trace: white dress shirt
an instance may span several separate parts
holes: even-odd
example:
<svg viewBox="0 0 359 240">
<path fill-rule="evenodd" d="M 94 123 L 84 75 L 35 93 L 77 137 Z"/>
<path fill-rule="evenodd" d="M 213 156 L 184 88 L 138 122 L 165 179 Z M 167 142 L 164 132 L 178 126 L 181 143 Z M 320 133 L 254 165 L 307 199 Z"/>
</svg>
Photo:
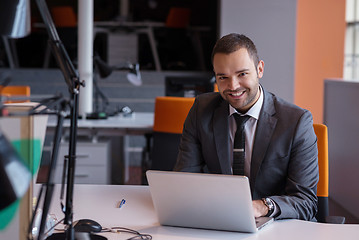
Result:
<svg viewBox="0 0 359 240">
<path fill-rule="evenodd" d="M 232 114 L 239 114 L 243 116 L 246 115 L 250 116 L 244 127 L 245 135 L 245 165 L 244 174 L 250 179 L 250 171 L 251 159 L 256 129 L 257 124 L 259 117 L 260 112 L 263 104 L 263 98 L 264 100 L 262 88 L 260 85 L 260 96 L 256 103 L 244 114 L 239 113 L 236 109 L 229 105 L 229 118 L 230 149 L 230 153 L 232 163 L 233 161 L 233 154 L 234 136 L 237 129 L 236 122 Z M 275 216 L 279 210 L 275 202 L 271 199 L 270 199 L 274 205 L 274 212 L 269 216 Z"/>
<path fill-rule="evenodd" d="M 237 129 L 236 122 L 232 115 L 235 114 L 246 115 L 250 116 L 244 127 L 245 135 L 245 167 L 244 172 L 247 177 L 250 177 L 250 171 L 251 159 L 254 141 L 256 130 L 257 123 L 259 116 L 263 103 L 263 91 L 260 85 L 260 96 L 256 103 L 244 114 L 238 113 L 236 109 L 229 105 L 229 123 L 230 145 L 230 151 L 231 161 L 233 161 L 233 152 L 234 136 Z"/>
</svg>

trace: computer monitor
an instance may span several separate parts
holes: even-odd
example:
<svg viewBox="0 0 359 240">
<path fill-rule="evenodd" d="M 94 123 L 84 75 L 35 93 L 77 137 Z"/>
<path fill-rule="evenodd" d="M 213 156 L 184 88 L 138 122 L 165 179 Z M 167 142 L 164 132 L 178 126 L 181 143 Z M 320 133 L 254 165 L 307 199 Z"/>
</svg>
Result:
<svg viewBox="0 0 359 240">
<path fill-rule="evenodd" d="M 200 94 L 208 92 L 213 92 L 215 79 L 211 76 L 167 76 L 165 79 L 165 96 L 191 97 L 195 97 Z"/>
</svg>

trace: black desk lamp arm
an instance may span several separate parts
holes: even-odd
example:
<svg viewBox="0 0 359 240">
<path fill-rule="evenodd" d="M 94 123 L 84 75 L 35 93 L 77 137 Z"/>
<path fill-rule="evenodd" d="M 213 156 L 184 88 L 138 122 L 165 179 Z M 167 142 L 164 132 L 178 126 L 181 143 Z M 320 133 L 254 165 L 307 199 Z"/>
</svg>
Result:
<svg viewBox="0 0 359 240">
<path fill-rule="evenodd" d="M 66 203 L 65 216 L 64 223 L 68 225 L 66 233 L 66 239 L 70 240 L 74 240 L 74 233 L 72 223 L 73 212 L 72 211 L 72 206 L 74 182 L 76 147 L 78 108 L 78 98 L 80 87 L 84 83 L 80 83 L 78 75 L 57 33 L 56 28 L 46 4 L 44 0 L 36 0 L 40 12 L 47 30 L 52 48 L 53 53 L 60 68 L 63 74 L 71 96 L 71 104 L 70 119 L 71 123 L 70 128 L 69 151 L 69 160 L 67 180 Z"/>
</svg>

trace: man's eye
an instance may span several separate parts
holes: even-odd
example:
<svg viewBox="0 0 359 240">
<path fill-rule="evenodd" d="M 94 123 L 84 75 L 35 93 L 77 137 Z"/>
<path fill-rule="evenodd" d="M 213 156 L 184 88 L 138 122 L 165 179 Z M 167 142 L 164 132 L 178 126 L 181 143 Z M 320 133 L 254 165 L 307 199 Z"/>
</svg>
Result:
<svg viewBox="0 0 359 240">
<path fill-rule="evenodd" d="M 225 80 L 227 78 L 224 76 L 218 76 L 218 80 Z"/>
<path fill-rule="evenodd" d="M 242 72 L 238 75 L 241 77 L 246 76 L 248 74 L 246 72 Z"/>
</svg>

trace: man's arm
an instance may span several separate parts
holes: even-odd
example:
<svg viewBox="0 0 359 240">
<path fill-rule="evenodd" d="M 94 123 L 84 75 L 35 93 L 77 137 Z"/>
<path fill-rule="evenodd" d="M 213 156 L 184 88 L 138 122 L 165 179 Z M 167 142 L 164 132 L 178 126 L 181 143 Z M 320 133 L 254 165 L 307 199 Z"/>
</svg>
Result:
<svg viewBox="0 0 359 240">
<path fill-rule="evenodd" d="M 276 218 L 291 218 L 307 220 L 311 220 L 315 217 L 317 210 L 317 204 L 316 187 L 319 179 L 317 140 L 313 127 L 312 116 L 308 110 L 301 117 L 297 125 L 293 138 L 293 142 L 290 154 L 290 159 L 288 167 L 288 171 L 285 188 L 285 194 L 281 196 L 269 196 L 279 208 L 280 212 Z"/>
<path fill-rule="evenodd" d="M 201 145 L 198 139 L 197 126 L 197 119 L 196 112 L 197 114 L 198 103 L 197 99 L 196 99 L 185 121 L 183 131 L 179 148 L 179 152 L 176 164 L 173 171 L 199 172 L 203 172 L 203 159 L 201 151 Z"/>
</svg>

